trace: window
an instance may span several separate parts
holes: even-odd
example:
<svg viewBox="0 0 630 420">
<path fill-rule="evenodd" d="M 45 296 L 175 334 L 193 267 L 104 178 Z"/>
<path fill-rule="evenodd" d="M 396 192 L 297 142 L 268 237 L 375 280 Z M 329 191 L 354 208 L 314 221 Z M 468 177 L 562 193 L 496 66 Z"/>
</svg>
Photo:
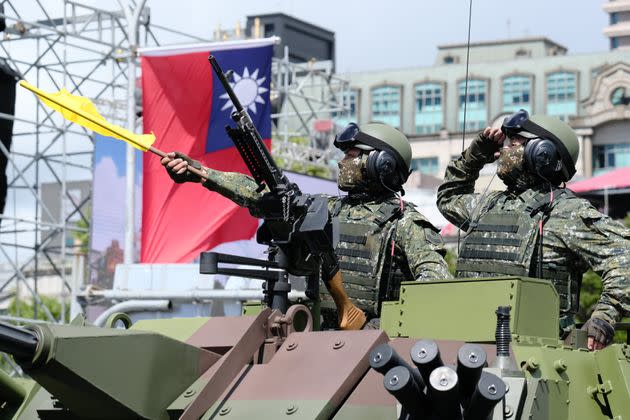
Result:
<svg viewBox="0 0 630 420">
<path fill-rule="evenodd" d="M 337 125 L 342 126 L 346 126 L 348 123 L 353 122 L 358 123 L 358 112 L 359 94 L 359 90 L 355 89 L 351 89 L 342 93 L 338 107 L 347 109 L 349 111 L 337 111 L 332 113 L 332 117 Z"/>
<path fill-rule="evenodd" d="M 547 114 L 556 116 L 565 121 L 568 120 L 569 116 L 577 114 L 576 85 L 576 74 L 571 72 L 557 72 L 547 75 Z"/>
<path fill-rule="evenodd" d="M 466 82 L 461 80 L 458 84 L 459 102 L 459 126 L 460 130 L 464 130 L 464 109 L 466 103 L 466 131 L 471 131 L 483 129 L 487 123 L 487 82 L 483 80 L 468 80 L 468 90 L 466 98 Z"/>
<path fill-rule="evenodd" d="M 529 77 L 525 76 L 511 76 L 503 79 L 503 112 L 515 112 L 520 109 L 524 109 L 531 113 L 531 105 L 530 101 L 531 95 L 531 81 Z"/>
<path fill-rule="evenodd" d="M 417 171 L 423 174 L 434 175 L 438 174 L 439 169 L 438 166 L 438 157 L 429 157 L 427 158 L 421 158 L 413 159 L 411 165 L 412 170 Z"/>
<path fill-rule="evenodd" d="M 610 13 L 610 25 L 613 25 L 618 23 L 619 19 L 618 13 L 617 12 L 614 12 Z"/>
<path fill-rule="evenodd" d="M 401 88 L 396 86 L 384 86 L 372 89 L 372 102 L 371 106 L 372 114 L 372 120 L 378 122 L 382 122 L 400 129 L 401 125 L 401 114 L 400 110 L 401 106 Z"/>
<path fill-rule="evenodd" d="M 275 27 L 276 26 L 272 23 L 266 23 L 268 24 L 264 24 L 264 32 L 265 36 L 269 36 L 274 35 Z"/>
<path fill-rule="evenodd" d="M 618 87 L 613 90 L 613 91 L 610 97 L 611 102 L 613 106 L 623 105 L 627 105 L 630 104 L 630 96 L 626 92 L 626 88 L 624 87 Z"/>
<path fill-rule="evenodd" d="M 517 58 L 522 58 L 529 57 L 531 56 L 531 52 L 527 50 L 524 49 L 520 49 L 516 51 L 515 56 Z"/>
<path fill-rule="evenodd" d="M 456 58 L 454 56 L 448 55 L 443 58 L 443 63 L 446 64 L 452 64 L 457 62 Z"/>
<path fill-rule="evenodd" d="M 609 170 L 617 168 L 630 166 L 630 144 L 608 144 L 606 145 L 597 145 L 593 146 L 593 175 L 598 175 Z"/>
<path fill-rule="evenodd" d="M 610 49 L 617 49 L 619 46 L 619 39 L 616 37 L 611 37 L 610 40 Z"/>
<path fill-rule="evenodd" d="M 428 134 L 438 132 L 443 126 L 442 84 L 436 83 L 424 83 L 415 85 L 415 111 L 414 115 L 415 127 L 415 132 L 419 134 Z"/>
</svg>

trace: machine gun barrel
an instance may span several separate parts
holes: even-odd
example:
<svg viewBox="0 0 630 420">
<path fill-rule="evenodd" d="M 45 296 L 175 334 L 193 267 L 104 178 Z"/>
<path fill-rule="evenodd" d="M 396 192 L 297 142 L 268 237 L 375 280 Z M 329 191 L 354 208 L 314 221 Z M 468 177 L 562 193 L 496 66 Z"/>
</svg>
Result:
<svg viewBox="0 0 630 420">
<path fill-rule="evenodd" d="M 25 329 L 4 323 L 0 323 L 0 352 L 4 352 L 13 355 L 16 359 L 27 360 L 34 358 L 39 339 L 35 333 Z"/>
<path fill-rule="evenodd" d="M 299 193 L 299 188 L 288 180 L 276 163 L 264 143 L 261 136 L 248 113 L 243 107 L 214 56 L 210 55 L 208 59 L 214 71 L 229 97 L 236 110 L 232 115 L 232 119 L 237 123 L 238 128 L 226 127 L 227 134 L 231 138 L 261 190 L 266 186 L 272 191 L 279 191 L 283 192 L 294 191 Z"/>
</svg>

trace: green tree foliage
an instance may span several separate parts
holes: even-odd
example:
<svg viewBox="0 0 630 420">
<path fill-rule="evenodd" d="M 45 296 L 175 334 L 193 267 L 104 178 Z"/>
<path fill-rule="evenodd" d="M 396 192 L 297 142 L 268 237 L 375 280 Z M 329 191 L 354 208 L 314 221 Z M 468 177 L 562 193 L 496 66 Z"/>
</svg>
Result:
<svg viewBox="0 0 630 420">
<path fill-rule="evenodd" d="M 274 159 L 279 167 L 282 169 L 297 173 L 328 179 L 332 179 L 332 172 L 327 168 L 325 166 L 312 164 L 307 161 L 303 162 L 288 162 L 280 156 L 274 154 Z M 297 136 L 293 136 L 288 139 L 289 142 L 300 146 L 307 146 L 311 143 L 309 137 Z M 274 144 L 279 144 L 284 140 L 274 139 Z"/>
<path fill-rule="evenodd" d="M 37 317 L 35 317 L 35 309 L 33 303 L 29 301 L 21 300 L 15 298 L 9 303 L 7 314 L 10 316 L 48 321 L 49 320 L 41 309 L 40 307 L 37 312 Z M 61 305 L 58 299 L 51 297 L 41 296 L 42 303 L 48 308 L 57 321 L 60 317 L 61 311 Z M 7 371 L 8 373 L 11 369 L 7 362 L 2 358 L 0 358 L 0 369 Z M 64 322 L 68 322 L 67 318 Z"/>
<path fill-rule="evenodd" d="M 452 275 L 455 275 L 457 258 L 457 254 L 452 250 L 448 248 L 445 257 L 445 259 L 447 263 L 449 271 Z"/>
<path fill-rule="evenodd" d="M 76 243 L 79 247 L 82 254 L 87 254 L 88 250 L 89 236 L 89 225 L 90 215 L 91 211 L 88 207 L 84 213 L 85 219 L 82 218 L 76 222 L 77 227 L 87 229 L 86 231 L 71 231 L 71 234 Z"/>
<path fill-rule="evenodd" d="M 10 302 L 8 309 L 8 315 L 12 316 L 49 321 L 44 312 L 39 307 L 37 311 L 37 317 L 35 317 L 35 308 L 33 303 L 29 301 L 19 300 L 15 298 Z M 57 321 L 60 317 L 61 311 L 61 305 L 58 299 L 51 297 L 41 296 L 42 303 L 48 308 Z"/>
</svg>

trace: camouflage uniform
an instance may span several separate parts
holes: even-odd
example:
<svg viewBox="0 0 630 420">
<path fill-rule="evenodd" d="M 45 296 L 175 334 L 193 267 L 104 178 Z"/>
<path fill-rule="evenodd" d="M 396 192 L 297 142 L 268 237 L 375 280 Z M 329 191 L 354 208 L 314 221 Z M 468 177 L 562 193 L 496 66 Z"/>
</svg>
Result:
<svg viewBox="0 0 630 420">
<path fill-rule="evenodd" d="M 400 281 L 442 279 L 451 277 L 443 257 L 444 251 L 443 242 L 436 228 L 417 211 L 413 205 L 404 202 L 404 211 L 401 212 L 400 202 L 394 194 L 389 193 L 377 197 L 364 194 L 352 194 L 342 197 L 329 197 L 328 206 L 332 216 L 338 216 L 340 225 L 340 242 L 336 248 L 347 294 L 355 304 L 367 313 L 368 319 L 378 316 L 381 301 L 397 299 Z M 210 179 L 203 184 L 207 189 L 218 192 L 241 206 L 247 207 L 252 215 L 260 218 L 264 217 L 257 204 L 263 192 L 256 192 L 257 185 L 253 179 L 240 173 L 228 173 L 207 169 Z M 320 288 L 323 312 L 334 309 L 334 303 L 322 284 Z M 329 327 L 336 321 L 335 317 L 325 317 Z M 393 264 L 391 256 L 392 244 L 394 249 Z"/>
<path fill-rule="evenodd" d="M 526 270 L 525 276 L 538 277 L 538 222 L 543 218 L 542 278 L 550 278 L 561 297 L 561 328 L 570 328 L 579 304 L 579 291 L 583 274 L 590 267 L 603 278 L 603 291 L 591 317 L 603 319 L 612 325 L 630 312 L 630 230 L 596 210 L 587 200 L 575 196 L 568 190 L 558 187 L 554 192 L 555 199 L 550 202 L 550 184 L 534 184 L 525 190 L 494 192 L 484 196 L 474 193 L 474 186 L 480 170 L 489 159 L 469 149 L 448 165 L 444 182 L 438 190 L 438 208 L 447 219 L 469 233 L 460 252 L 457 276 L 496 276 L 502 274 L 520 275 L 519 269 Z M 501 258 L 506 263 L 496 264 Z"/>
</svg>

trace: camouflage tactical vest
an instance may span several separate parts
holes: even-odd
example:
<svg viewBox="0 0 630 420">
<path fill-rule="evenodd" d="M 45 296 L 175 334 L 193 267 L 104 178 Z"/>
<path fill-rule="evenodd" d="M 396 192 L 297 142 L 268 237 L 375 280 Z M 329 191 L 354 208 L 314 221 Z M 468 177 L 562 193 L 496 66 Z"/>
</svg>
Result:
<svg viewBox="0 0 630 420">
<path fill-rule="evenodd" d="M 361 216 L 349 217 L 346 211 L 341 211 L 341 202 L 335 207 L 331 215 L 339 217 L 340 239 L 336 249 L 345 288 L 349 297 L 357 307 L 367 312 L 368 318 L 376 316 L 379 312 L 380 301 L 398 299 L 400 281 L 404 279 L 409 279 L 411 274 L 403 261 L 403 257 L 395 254 L 392 260 L 391 253 L 391 241 L 394 236 L 397 223 L 402 214 L 398 203 L 388 202 L 382 203 L 377 211 L 361 213 Z M 321 305 L 322 309 L 335 309 L 334 302 L 322 283 L 320 289 Z"/>
<path fill-rule="evenodd" d="M 495 277 L 503 275 L 538 277 L 551 280 L 559 295 L 562 315 L 576 314 L 579 304 L 579 290 L 581 283 L 581 274 L 578 270 L 572 271 L 572 267 L 558 266 L 552 262 L 543 260 L 542 269 L 542 276 L 538 276 L 539 223 L 542 217 L 544 222 L 553 209 L 553 202 L 550 206 L 549 194 L 528 189 L 521 197 L 523 199 L 521 208 L 504 209 L 502 204 L 507 197 L 503 195 L 498 196 L 476 223 L 471 223 L 470 232 L 463 241 L 458 258 L 456 277 Z M 559 198 L 570 199 L 576 197 L 567 189 L 556 189 L 554 204 Z"/>
</svg>

